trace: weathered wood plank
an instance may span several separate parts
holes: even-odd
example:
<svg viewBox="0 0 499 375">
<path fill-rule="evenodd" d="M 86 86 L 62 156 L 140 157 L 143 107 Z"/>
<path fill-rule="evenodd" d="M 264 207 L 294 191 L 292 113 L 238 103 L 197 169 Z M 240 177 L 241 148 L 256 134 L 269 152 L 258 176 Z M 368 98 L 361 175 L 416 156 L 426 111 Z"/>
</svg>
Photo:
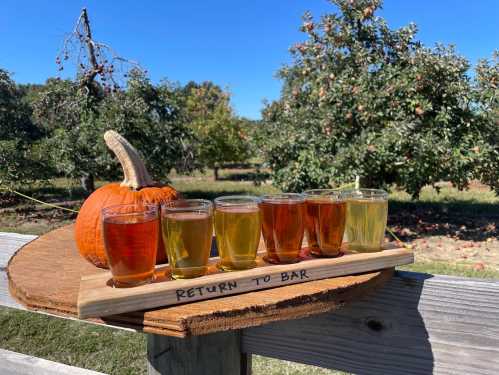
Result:
<svg viewBox="0 0 499 375">
<path fill-rule="evenodd" d="M 303 319 L 269 324 L 264 326 L 245 329 L 242 334 L 243 352 L 258 354 L 360 374 L 469 374 L 492 375 L 499 374 L 499 281 L 491 281 L 403 272 L 399 272 L 385 287 L 372 295 L 337 311 Z"/>
<path fill-rule="evenodd" d="M 26 244 L 37 238 L 39 236 L 4 232 L 0 232 L 0 306 L 4 306 L 21 309 L 25 308 L 12 298 L 9 292 L 8 285 L 8 279 L 5 271 L 9 260 L 16 251 Z"/>
<path fill-rule="evenodd" d="M 5 271 L 0 270 L 0 306 L 2 306 L 19 309 L 24 310 L 25 308 L 14 299 L 11 296 L 9 291 L 8 282 L 8 278 Z"/>
<path fill-rule="evenodd" d="M 246 355 L 241 353 L 240 338 L 239 331 L 229 331 L 200 336 L 194 336 L 185 339 L 149 334 L 147 343 L 148 353 L 148 375 L 185 375 L 206 374 L 229 375 L 250 375 L 247 371 L 251 369 L 251 359 Z"/>
<path fill-rule="evenodd" d="M 24 375 L 28 374 L 45 375 L 65 375 L 69 374 L 74 375 L 106 375 L 102 373 L 67 365 L 39 358 L 6 350 L 0 349 L 0 374 L 5 375 Z"/>
<path fill-rule="evenodd" d="M 0 271 L 5 269 L 9 260 L 14 253 L 20 248 L 38 237 L 34 235 L 25 235 L 21 234 L 4 232 L 0 232 Z"/>
</svg>

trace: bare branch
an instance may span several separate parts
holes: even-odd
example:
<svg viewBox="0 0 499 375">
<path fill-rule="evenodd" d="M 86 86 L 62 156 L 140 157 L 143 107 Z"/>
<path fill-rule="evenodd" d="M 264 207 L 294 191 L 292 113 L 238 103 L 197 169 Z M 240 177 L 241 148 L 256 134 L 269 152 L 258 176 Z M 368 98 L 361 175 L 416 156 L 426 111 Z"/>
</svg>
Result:
<svg viewBox="0 0 499 375">
<path fill-rule="evenodd" d="M 107 44 L 94 40 L 87 11 L 84 7 L 77 20 L 72 32 L 67 35 L 64 39 L 61 51 L 56 59 L 60 71 L 64 69 L 64 63 L 71 58 L 76 66 L 77 76 L 81 87 L 85 87 L 89 93 L 99 95 L 102 90 L 106 93 L 115 92 L 125 85 L 129 71 L 133 69 L 145 73 L 139 63 L 125 58 L 121 56 Z"/>
</svg>

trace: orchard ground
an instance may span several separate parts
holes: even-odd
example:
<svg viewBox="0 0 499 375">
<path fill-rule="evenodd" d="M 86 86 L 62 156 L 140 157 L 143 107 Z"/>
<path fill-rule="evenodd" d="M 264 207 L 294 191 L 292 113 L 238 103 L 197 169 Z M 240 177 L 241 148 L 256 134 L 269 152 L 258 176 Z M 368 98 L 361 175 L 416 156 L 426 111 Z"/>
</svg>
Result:
<svg viewBox="0 0 499 375">
<path fill-rule="evenodd" d="M 402 268 L 422 272 L 499 279 L 499 200 L 488 187 L 473 183 L 468 191 L 459 192 L 448 184 L 442 182 L 439 195 L 435 189 L 427 187 L 423 190 L 419 201 L 412 201 L 406 192 L 395 190 L 391 192 L 389 206 L 389 227 L 403 240 L 412 245 L 416 255 L 416 264 Z M 115 374 L 133 374 L 146 373 L 146 353 L 144 336 L 81 323 L 68 321 L 2 308 L 0 312 L 0 347 L 37 356 L 72 365 Z M 171 176 L 172 185 L 187 197 L 212 199 L 219 195 L 238 194 L 253 194 L 258 195 L 278 191 L 265 180 L 266 173 L 258 175 L 252 170 L 227 169 L 220 172 L 220 181 L 214 181 L 212 175 L 199 173 L 192 176 Z M 0 199 L 0 231 L 40 234 L 74 221 L 76 214 L 44 206 L 10 194 L 1 194 Z M 68 180 L 57 179 L 49 186 L 36 186 L 20 191 L 41 200 L 75 209 L 79 208 L 84 198 L 81 189 Z M 254 360 L 254 374 L 339 374 L 333 371 L 256 356 Z M 260 186 L 255 186 L 254 180 L 260 181 Z"/>
</svg>

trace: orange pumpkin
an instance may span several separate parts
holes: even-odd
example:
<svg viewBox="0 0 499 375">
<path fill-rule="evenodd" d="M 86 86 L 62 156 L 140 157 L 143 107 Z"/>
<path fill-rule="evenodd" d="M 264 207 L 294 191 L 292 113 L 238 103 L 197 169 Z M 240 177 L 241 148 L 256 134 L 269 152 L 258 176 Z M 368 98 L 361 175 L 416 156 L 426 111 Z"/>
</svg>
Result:
<svg viewBox="0 0 499 375">
<path fill-rule="evenodd" d="M 118 158 L 122 166 L 124 174 L 124 180 L 121 184 L 117 183 L 106 184 L 95 191 L 86 199 L 80 210 L 76 220 L 75 235 L 77 246 L 81 255 L 97 267 L 108 268 L 107 258 L 105 254 L 101 226 L 101 208 L 119 204 L 129 204 L 141 202 L 148 203 L 159 203 L 168 201 L 178 198 L 178 192 L 170 186 L 160 186 L 153 181 L 135 148 L 124 138 L 115 131 L 107 131 L 104 135 L 105 142 Z M 157 257 L 157 263 L 165 263 L 167 260 L 163 242 L 160 235 Z"/>
</svg>

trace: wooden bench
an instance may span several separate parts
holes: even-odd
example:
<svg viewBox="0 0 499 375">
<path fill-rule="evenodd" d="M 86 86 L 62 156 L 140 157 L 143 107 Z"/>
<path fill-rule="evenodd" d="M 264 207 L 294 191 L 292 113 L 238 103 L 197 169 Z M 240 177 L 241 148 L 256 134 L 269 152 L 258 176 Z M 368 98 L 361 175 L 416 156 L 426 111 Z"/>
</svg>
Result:
<svg viewBox="0 0 499 375">
<path fill-rule="evenodd" d="M 406 272 L 397 272 L 394 278 L 381 290 L 340 310 L 307 318 L 272 323 L 261 326 L 182 339 L 152 334 L 147 334 L 149 374 L 251 374 L 251 355 L 256 354 L 360 374 L 499 374 L 499 281 L 493 281 Z M 6 233 L 0 233 L 0 305 L 21 309 L 25 309 L 10 297 L 5 270 L 8 260 L 19 247 L 36 237 Z M 5 369 L 5 357 L 0 353 L 0 374 L 11 374 Z M 68 367 L 77 374 L 84 370 Z M 7 366 L 12 366 L 12 359 Z"/>
</svg>

